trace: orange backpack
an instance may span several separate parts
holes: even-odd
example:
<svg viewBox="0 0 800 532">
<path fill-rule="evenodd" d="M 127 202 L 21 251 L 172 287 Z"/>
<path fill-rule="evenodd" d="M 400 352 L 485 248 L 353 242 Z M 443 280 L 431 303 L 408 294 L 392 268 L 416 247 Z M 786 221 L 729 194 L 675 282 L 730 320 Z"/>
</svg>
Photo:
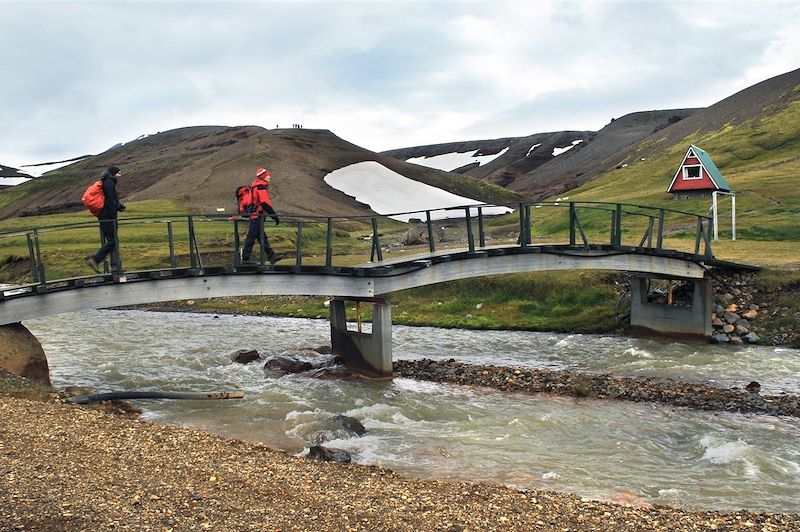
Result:
<svg viewBox="0 0 800 532">
<path fill-rule="evenodd" d="M 81 199 L 83 204 L 94 216 L 98 216 L 104 207 L 105 201 L 105 197 L 103 192 L 102 181 L 98 180 L 90 185 L 85 191 Z"/>
</svg>

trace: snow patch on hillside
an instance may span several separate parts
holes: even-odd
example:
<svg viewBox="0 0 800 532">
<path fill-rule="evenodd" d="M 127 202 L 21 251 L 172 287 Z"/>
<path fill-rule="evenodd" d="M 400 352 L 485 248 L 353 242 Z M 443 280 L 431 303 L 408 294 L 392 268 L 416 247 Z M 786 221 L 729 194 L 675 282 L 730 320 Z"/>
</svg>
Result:
<svg viewBox="0 0 800 532">
<path fill-rule="evenodd" d="M 456 169 L 476 162 L 481 166 L 501 156 L 507 152 L 509 148 L 508 146 L 496 154 L 479 156 L 475 156 L 476 150 L 465 152 L 454 152 L 430 157 L 424 156 L 407 159 L 406 162 L 446 171 L 451 171 Z"/>
<path fill-rule="evenodd" d="M 525 157 L 528 157 L 533 152 L 535 148 L 539 147 L 543 143 L 537 143 L 532 146 L 526 154 Z"/>
<path fill-rule="evenodd" d="M 444 211 L 450 207 L 485 204 L 474 199 L 456 195 L 438 188 L 410 179 L 395 172 L 374 161 L 366 161 L 347 166 L 334 171 L 325 176 L 324 181 L 330 186 L 369 206 L 372 210 L 382 215 L 398 213 L 390 218 L 406 222 L 413 218 L 425 219 L 425 210 L 436 211 L 431 213 L 431 219 L 457 218 L 465 215 L 465 210 Z M 486 215 L 497 215 L 513 211 L 505 207 L 488 207 L 481 210 Z M 471 209 L 471 215 L 477 216 L 477 209 Z"/>
<path fill-rule="evenodd" d="M 29 178 L 17 177 L 0 177 L 0 187 L 15 186 L 30 180 Z"/>
<path fill-rule="evenodd" d="M 32 176 L 36 177 L 40 177 L 44 174 L 50 171 L 70 165 L 79 162 L 76 160 L 69 161 L 65 161 L 48 164 L 27 165 L 23 165 L 24 171 Z"/>
<path fill-rule="evenodd" d="M 571 149 L 577 145 L 578 144 L 582 142 L 582 139 L 577 139 L 579 140 L 574 140 L 570 145 L 563 147 L 556 147 L 553 149 L 552 156 L 557 156 Z"/>
</svg>

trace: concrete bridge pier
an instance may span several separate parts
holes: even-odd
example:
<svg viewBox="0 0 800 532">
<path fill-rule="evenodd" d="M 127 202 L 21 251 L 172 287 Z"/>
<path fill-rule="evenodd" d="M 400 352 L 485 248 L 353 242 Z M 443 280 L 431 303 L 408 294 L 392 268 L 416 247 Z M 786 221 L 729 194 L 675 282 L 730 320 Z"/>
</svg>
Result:
<svg viewBox="0 0 800 532">
<path fill-rule="evenodd" d="M 692 337 L 699 339 L 708 340 L 713 332 L 712 320 L 713 300 L 713 288 L 710 279 L 695 279 L 691 306 L 682 306 L 648 301 L 648 295 L 647 284 L 650 279 L 646 276 L 632 278 L 631 283 L 631 326 L 634 330 L 671 336 Z"/>
<path fill-rule="evenodd" d="M 343 358 L 345 365 L 369 377 L 392 378 L 392 333 L 391 304 L 381 298 L 333 298 L 330 303 L 331 346 L 334 354 Z M 360 320 L 357 330 L 348 330 L 345 301 L 368 302 L 372 304 L 372 333 L 365 333 L 360 331 Z"/>
</svg>

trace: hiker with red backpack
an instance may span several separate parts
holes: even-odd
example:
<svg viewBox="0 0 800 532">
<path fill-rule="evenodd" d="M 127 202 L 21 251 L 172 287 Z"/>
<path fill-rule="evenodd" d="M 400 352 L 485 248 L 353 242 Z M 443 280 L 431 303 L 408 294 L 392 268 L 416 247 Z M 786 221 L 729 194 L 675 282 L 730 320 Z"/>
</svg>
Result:
<svg viewBox="0 0 800 532">
<path fill-rule="evenodd" d="M 274 265 L 279 259 L 269 244 L 266 233 L 263 229 L 263 217 L 265 213 L 274 220 L 276 225 L 280 224 L 280 220 L 273 208 L 268 190 L 270 179 L 270 171 L 260 166 L 256 172 L 256 178 L 250 186 L 238 187 L 236 196 L 239 202 L 239 213 L 249 215 L 249 228 L 243 245 L 241 258 L 243 262 L 249 262 L 254 244 L 258 239 L 270 264 Z"/>
<path fill-rule="evenodd" d="M 103 244 L 95 254 L 86 258 L 86 264 L 96 273 L 100 273 L 99 264 L 111 253 L 111 263 L 113 270 L 119 267 L 119 261 L 116 242 L 116 226 L 118 213 L 125 210 L 125 205 L 119 201 L 117 189 L 118 178 L 123 174 L 117 166 L 109 166 L 101 175 L 100 180 L 89 187 L 84 195 L 83 202 L 99 220 Z"/>
</svg>

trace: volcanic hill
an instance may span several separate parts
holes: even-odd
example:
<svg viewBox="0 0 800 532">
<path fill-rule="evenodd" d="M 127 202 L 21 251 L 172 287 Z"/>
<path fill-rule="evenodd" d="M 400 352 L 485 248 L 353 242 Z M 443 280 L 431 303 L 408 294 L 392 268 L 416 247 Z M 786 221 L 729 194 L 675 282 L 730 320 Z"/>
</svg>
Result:
<svg viewBox="0 0 800 532">
<path fill-rule="evenodd" d="M 157 133 L 113 148 L 103 153 L 47 173 L 41 177 L 0 193 L 0 218 L 83 210 L 79 200 L 84 190 L 106 167 L 115 164 L 124 170 L 118 186 L 123 201 L 171 200 L 192 212 L 212 212 L 221 207 L 232 213 L 235 206 L 234 191 L 238 185 L 251 183 L 257 166 L 267 166 L 272 174 L 270 193 L 280 214 L 316 215 L 360 215 L 373 213 L 368 207 L 325 183 L 324 177 L 335 170 L 358 162 L 375 161 L 404 176 L 460 195 L 491 203 L 517 200 L 518 196 L 510 191 L 470 177 L 406 163 L 359 147 L 343 140 L 327 130 L 297 129 L 266 129 L 255 126 L 196 126 Z"/>
</svg>

